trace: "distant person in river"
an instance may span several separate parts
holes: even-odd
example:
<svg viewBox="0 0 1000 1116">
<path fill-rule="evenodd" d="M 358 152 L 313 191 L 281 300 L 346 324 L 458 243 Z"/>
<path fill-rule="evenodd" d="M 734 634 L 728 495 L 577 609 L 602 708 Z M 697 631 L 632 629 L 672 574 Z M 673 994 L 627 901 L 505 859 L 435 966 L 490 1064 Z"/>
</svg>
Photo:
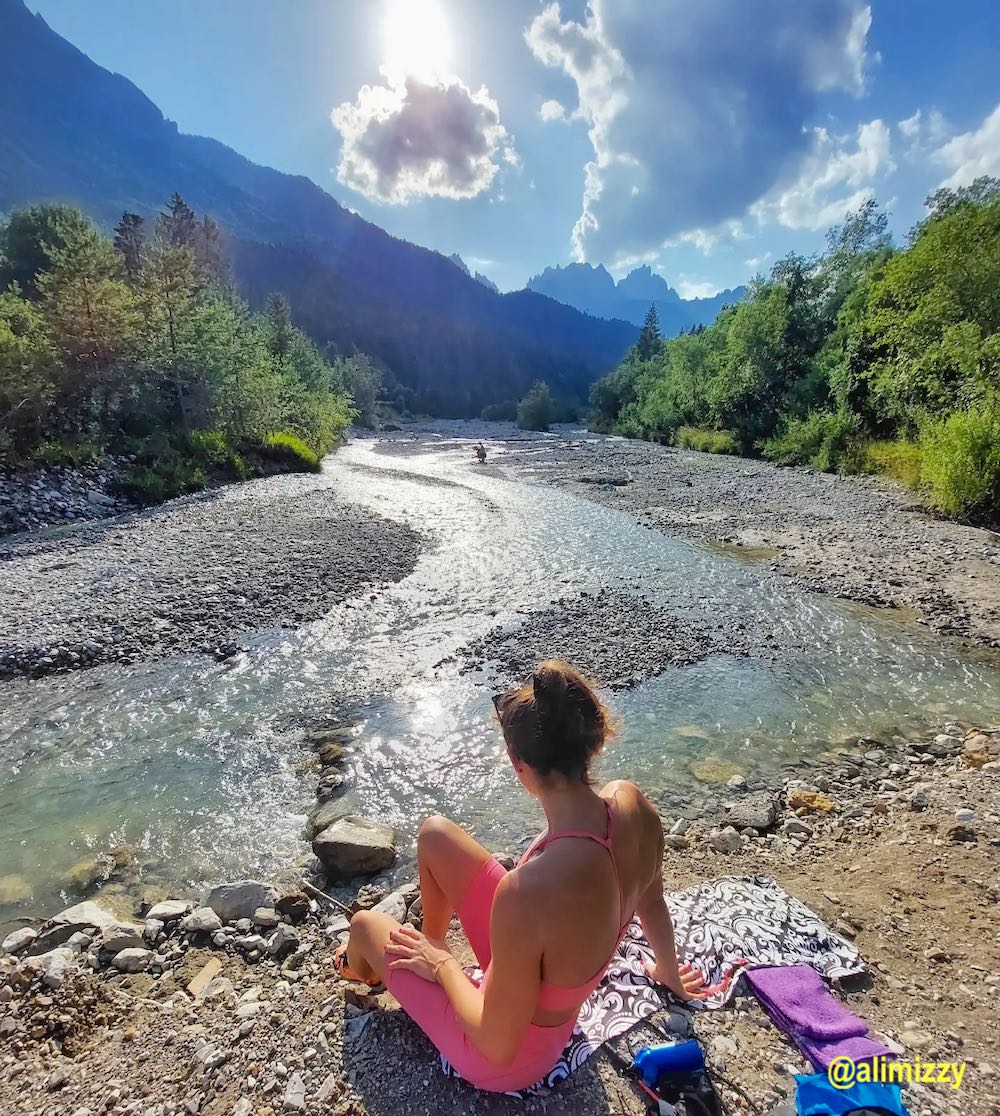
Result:
<svg viewBox="0 0 1000 1116">
<path fill-rule="evenodd" d="M 683 999 L 700 999 L 709 994 L 699 973 L 677 961 L 672 920 L 664 899 L 661 870 L 665 838 L 657 811 L 632 782 L 614 781 L 595 791 L 588 776 L 591 762 L 615 731 L 608 711 L 587 679 L 564 661 L 542 662 L 529 682 L 493 698 L 509 761 L 522 787 L 542 804 L 548 827 L 510 872 L 456 823 L 438 815 L 425 820 L 417 844 L 423 913 L 423 933 L 374 910 L 354 914 L 348 946 L 338 951 L 337 965 L 344 978 L 385 985 L 448 1061 L 474 1086 L 489 1091 L 519 1090 L 538 1082 L 554 1067 L 570 1037 L 582 1005 L 600 983 L 633 914 L 637 914 L 656 957 L 648 976 Z M 444 936 L 456 911 L 485 976 L 480 984 L 471 979 L 450 951 Z"/>
<path fill-rule="evenodd" d="M 484 464 L 486 460 L 487 452 L 481 441 L 475 448 L 475 452 L 479 463 Z"/>
</svg>

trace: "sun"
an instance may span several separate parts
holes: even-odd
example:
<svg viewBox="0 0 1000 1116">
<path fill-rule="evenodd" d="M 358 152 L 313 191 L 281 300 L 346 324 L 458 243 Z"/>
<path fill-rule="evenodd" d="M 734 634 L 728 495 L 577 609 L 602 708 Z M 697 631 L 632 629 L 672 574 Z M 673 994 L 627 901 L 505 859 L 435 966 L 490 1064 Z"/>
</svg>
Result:
<svg viewBox="0 0 1000 1116">
<path fill-rule="evenodd" d="M 432 82 L 450 76 L 451 40 L 447 19 L 438 0 L 387 0 L 384 13 L 383 32 L 384 46 L 383 69 L 389 77 L 398 80 L 411 76 L 426 82 Z"/>
</svg>

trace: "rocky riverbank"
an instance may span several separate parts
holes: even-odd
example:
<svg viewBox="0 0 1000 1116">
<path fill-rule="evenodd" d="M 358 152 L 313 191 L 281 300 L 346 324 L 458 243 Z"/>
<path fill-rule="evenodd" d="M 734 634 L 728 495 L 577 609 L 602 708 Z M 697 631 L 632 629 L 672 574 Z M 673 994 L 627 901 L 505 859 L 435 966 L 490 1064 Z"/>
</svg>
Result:
<svg viewBox="0 0 1000 1116">
<path fill-rule="evenodd" d="M 536 479 L 566 487 L 582 497 L 637 515 L 648 526 L 766 561 L 807 588 L 878 607 L 897 608 L 940 633 L 1000 647 L 1000 535 L 935 517 L 921 506 L 916 496 L 884 478 L 831 475 L 808 468 L 780 468 L 765 462 L 675 449 L 639 441 L 594 436 L 563 428 L 550 435 L 530 434 L 502 424 L 456 422 L 425 428 L 414 424 L 385 442 L 383 453 L 409 453 L 418 435 L 425 449 L 429 432 L 484 442 L 488 451 L 487 467 L 515 479 Z"/>
<path fill-rule="evenodd" d="M 244 881 L 138 909 L 128 918 L 101 907 L 100 897 L 6 938 L 0 964 L 0 1110 L 28 1114 L 171 1116 L 271 1116 L 280 1112 L 386 1115 L 394 1113 L 641 1113 L 645 1107 L 600 1055 L 560 1086 L 524 1103 L 480 1094 L 441 1075 L 431 1047 L 388 996 L 336 981 L 330 955 L 349 925 L 344 910 L 299 888 Z M 1000 733 L 951 725 L 931 740 L 868 741 L 819 765 L 807 782 L 799 776 L 767 788 L 735 777 L 721 793 L 718 812 L 690 823 L 664 819 L 671 832 L 663 880 L 669 889 L 722 874 L 768 873 L 856 943 L 870 966 L 869 976 L 841 991 L 848 1005 L 902 1054 L 968 1063 L 963 1087 L 908 1085 L 905 1098 L 913 1116 L 991 1115 L 1000 1099 L 1000 943 L 995 924 L 1000 826 Z M 741 1086 L 761 1112 L 787 1095 L 804 1062 L 750 998 L 740 996 L 725 1011 L 678 1016 L 700 1039 L 711 1065 Z M 353 910 L 375 904 L 419 924 L 419 897 L 414 882 L 389 890 L 377 881 L 342 893 Z M 721 1086 L 732 1111 L 751 1111 L 745 1100 Z"/>
<path fill-rule="evenodd" d="M 115 490 L 116 483 L 129 463 L 127 459 L 105 456 L 96 461 L 76 466 L 58 466 L 36 469 L 26 473 L 0 469 L 0 536 L 49 527 L 103 519 L 133 510 L 134 506 Z"/>
<path fill-rule="evenodd" d="M 204 652 L 223 658 L 239 652 L 241 640 L 268 627 L 296 627 L 322 616 L 337 602 L 368 588 L 402 579 L 413 570 L 422 544 L 414 530 L 343 501 L 320 476 L 286 475 L 225 487 L 106 523 L 85 524 L 60 535 L 23 535 L 0 546 L 3 592 L 0 596 L 0 678 L 75 669 L 103 662 L 132 663 L 184 652 Z"/>
</svg>

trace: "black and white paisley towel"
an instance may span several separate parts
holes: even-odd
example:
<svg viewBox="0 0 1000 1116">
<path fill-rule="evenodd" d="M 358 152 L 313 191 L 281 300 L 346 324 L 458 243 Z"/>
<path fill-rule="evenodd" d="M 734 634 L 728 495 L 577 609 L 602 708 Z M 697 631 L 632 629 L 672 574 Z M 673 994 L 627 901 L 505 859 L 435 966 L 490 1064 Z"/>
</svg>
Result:
<svg viewBox="0 0 1000 1116">
<path fill-rule="evenodd" d="M 770 876 L 759 875 L 743 877 L 723 877 L 665 895 L 673 917 L 679 958 L 698 968 L 709 986 L 722 986 L 703 1006 L 710 1009 L 723 1007 L 732 995 L 739 974 L 748 967 L 809 964 L 829 981 L 863 971 L 865 965 L 855 947 L 829 929 L 813 911 L 785 892 Z M 646 976 L 642 964 L 653 956 L 637 919 L 631 921 L 603 980 L 581 1009 L 575 1030 L 559 1062 L 539 1085 L 551 1086 L 568 1076 L 605 1043 L 625 1034 L 665 1006 L 664 997 Z M 442 1069 L 451 1076 L 459 1076 L 443 1058 Z"/>
</svg>

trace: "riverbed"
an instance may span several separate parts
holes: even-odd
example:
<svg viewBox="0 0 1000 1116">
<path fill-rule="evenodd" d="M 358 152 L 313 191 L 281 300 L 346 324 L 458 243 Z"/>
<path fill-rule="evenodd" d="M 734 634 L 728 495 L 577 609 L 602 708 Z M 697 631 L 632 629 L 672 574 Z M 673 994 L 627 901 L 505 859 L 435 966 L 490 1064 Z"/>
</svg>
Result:
<svg viewBox="0 0 1000 1116">
<path fill-rule="evenodd" d="M 319 618 L 289 628 L 265 609 L 240 612 L 230 634 L 245 650 L 220 662 L 211 654 L 183 653 L 3 684 L 0 695 L 0 925 L 50 911 L 99 886 L 109 899 L 187 891 L 208 880 L 277 872 L 309 855 L 301 833 L 316 787 L 303 740 L 308 727 L 335 714 L 355 727 L 344 807 L 399 827 L 402 874 L 412 865 L 412 841 L 422 815 L 442 810 L 464 822 L 493 848 L 512 849 L 540 822 L 532 803 L 524 801 L 502 757 L 490 701 L 545 615 L 555 650 L 586 663 L 595 645 L 605 647 L 601 668 L 625 680 L 611 698 L 623 731 L 601 762 L 601 775 L 635 778 L 668 813 L 695 816 L 717 801 L 728 777 L 741 772 L 754 785 L 856 739 L 916 734 L 948 720 L 994 722 L 1000 717 L 1000 669 L 994 653 L 942 639 L 901 609 L 889 611 L 818 593 L 778 567 L 646 522 L 632 509 L 545 482 L 515 461 L 527 449 L 541 465 L 557 452 L 545 438 L 510 445 L 496 437 L 486 468 L 475 463 L 472 434 L 452 427 L 382 443 L 359 438 L 326 461 L 320 477 L 295 479 L 295 494 L 352 505 L 423 540 L 411 572 L 365 582 L 364 592 L 340 593 Z M 659 622 L 613 624 L 598 603 L 610 594 Z M 273 478 L 233 489 L 244 494 L 273 492 L 272 518 L 289 495 Z M 52 542 L 49 558 L 75 544 L 71 532 Z M 210 502 L 199 506 L 201 529 L 211 531 Z M 45 612 L 44 581 L 28 606 Z M 574 617 L 571 628 L 557 623 L 562 608 Z M 267 569 L 254 576 L 266 599 Z M 20 577 L 16 555 L 2 569 Z M 683 646 L 682 662 L 660 652 Z M 177 515 L 169 505 L 152 516 Z M 127 627 L 128 600 L 119 609 Z"/>
</svg>

